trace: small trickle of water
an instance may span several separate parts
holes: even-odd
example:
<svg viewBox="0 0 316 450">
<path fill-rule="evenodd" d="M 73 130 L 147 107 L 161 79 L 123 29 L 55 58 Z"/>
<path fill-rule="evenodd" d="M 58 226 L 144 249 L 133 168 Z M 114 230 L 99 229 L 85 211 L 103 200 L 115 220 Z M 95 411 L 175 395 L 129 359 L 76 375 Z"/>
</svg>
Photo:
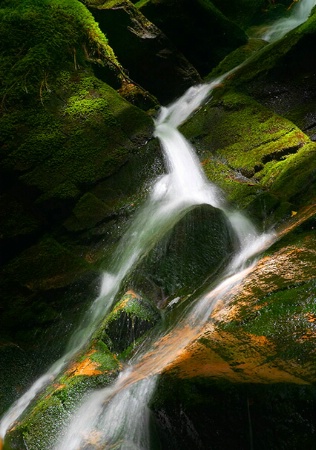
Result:
<svg viewBox="0 0 316 450">
<path fill-rule="evenodd" d="M 297 27 L 306 21 L 310 15 L 313 8 L 316 4 L 316 0 L 300 0 L 293 6 L 293 10 L 290 17 L 280 19 L 272 24 L 265 32 L 262 36 L 262 39 L 267 40 L 265 41 L 273 42 L 281 38 L 286 34 L 293 29 Z"/>
</svg>

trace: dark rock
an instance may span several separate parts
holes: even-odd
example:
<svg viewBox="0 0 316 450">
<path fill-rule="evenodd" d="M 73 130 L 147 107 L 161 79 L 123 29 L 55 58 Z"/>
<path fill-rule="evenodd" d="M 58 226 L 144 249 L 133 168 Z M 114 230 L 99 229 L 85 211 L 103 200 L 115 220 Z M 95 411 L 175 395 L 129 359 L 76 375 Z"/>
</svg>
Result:
<svg viewBox="0 0 316 450">
<path fill-rule="evenodd" d="M 160 314 L 154 305 L 147 299 L 140 296 L 133 291 L 128 291 L 115 306 L 112 312 L 108 315 L 99 328 L 97 336 L 104 341 L 112 352 L 121 353 L 129 347 L 135 347 L 138 339 L 154 326 L 160 320 Z"/>
<path fill-rule="evenodd" d="M 205 282 L 213 280 L 233 253 L 235 244 L 233 233 L 230 225 L 223 212 L 209 205 L 200 205 L 192 208 L 174 227 L 170 232 L 150 253 L 146 259 L 136 270 L 132 277 L 132 281 L 140 291 L 144 291 L 149 298 L 155 298 L 158 303 L 163 301 L 168 297 L 184 294 L 188 289 L 191 293 Z"/>
<path fill-rule="evenodd" d="M 194 66 L 203 77 L 230 52 L 246 42 L 247 38 L 244 32 L 234 23 L 228 19 L 208 0 L 204 1 L 192 0 L 168 0 L 152 1 L 139 2 L 139 8 L 145 16 L 161 29 Z"/>
<path fill-rule="evenodd" d="M 259 25 L 259 26 L 290 14 L 290 7 L 295 3 L 291 0 L 235 0 L 212 0 L 212 3 L 224 14 L 231 20 L 239 25 L 243 28 L 247 28 L 253 25 Z"/>
<path fill-rule="evenodd" d="M 126 0 L 109 3 L 105 2 L 102 6 L 90 8 L 101 28 L 105 32 L 114 51 L 132 79 L 157 97 L 161 103 L 167 103 L 177 97 L 193 84 L 200 82 L 200 77 L 194 68 L 161 31 L 138 11 L 131 2 Z"/>
</svg>

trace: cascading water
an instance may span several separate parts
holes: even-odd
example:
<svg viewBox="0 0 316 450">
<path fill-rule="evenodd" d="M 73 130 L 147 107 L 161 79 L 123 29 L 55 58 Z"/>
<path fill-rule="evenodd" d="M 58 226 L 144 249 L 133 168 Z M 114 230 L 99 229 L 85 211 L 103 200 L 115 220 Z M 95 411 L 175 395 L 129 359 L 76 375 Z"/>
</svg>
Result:
<svg viewBox="0 0 316 450">
<path fill-rule="evenodd" d="M 194 150 L 177 129 L 201 104 L 215 87 L 219 85 L 231 72 L 229 72 L 211 83 L 191 88 L 177 101 L 168 108 L 162 108 L 156 123 L 155 136 L 160 139 L 164 152 L 169 172 L 154 183 L 150 197 L 136 217 L 127 233 L 122 239 L 111 264 L 111 272 L 104 274 L 99 297 L 95 300 L 83 321 L 86 325 L 80 328 L 71 339 L 64 356 L 54 363 L 8 411 L 0 422 L 0 446 L 8 430 L 26 409 L 37 394 L 53 381 L 87 342 L 111 306 L 123 280 L 145 254 L 170 230 L 192 205 L 206 203 L 223 210 L 235 231 L 240 244 L 240 250 L 229 264 L 216 287 L 196 301 L 189 314 L 170 332 L 156 341 L 151 350 L 136 359 L 131 367 L 124 371 L 112 386 L 91 394 L 83 403 L 58 439 L 55 448 L 59 450 L 78 450 L 86 442 L 87 436 L 94 432 L 97 443 L 102 449 L 115 447 L 124 450 L 139 449 L 148 450 L 149 446 L 147 403 L 154 389 L 157 376 L 166 366 L 172 362 L 183 349 L 197 334 L 206 321 L 219 298 L 229 300 L 231 289 L 239 284 L 252 267 L 246 262 L 257 253 L 267 247 L 274 240 L 272 235 L 258 235 L 249 221 L 239 213 L 227 210 L 222 193 L 216 186 L 208 182 L 200 166 Z M 289 18 L 278 21 L 267 31 L 263 38 L 270 41 L 274 41 L 305 21 L 316 4 L 316 0 L 303 0 L 293 8 L 293 15 Z"/>
<path fill-rule="evenodd" d="M 307 20 L 313 8 L 316 4 L 316 0 L 300 0 L 293 6 L 293 10 L 291 16 L 286 18 L 283 18 L 273 23 L 265 32 L 262 36 L 263 39 L 270 42 L 273 42 L 283 37 L 287 33 L 293 29 L 297 27 L 303 23 Z"/>
<path fill-rule="evenodd" d="M 182 212 L 192 205 L 206 203 L 221 209 L 225 212 L 239 240 L 240 250 L 233 259 L 223 275 L 223 281 L 213 290 L 198 300 L 195 307 L 171 332 L 157 340 L 149 351 L 136 358 L 131 367 L 124 371 L 114 384 L 89 396 L 83 403 L 60 437 L 54 450 L 78 450 L 86 444 L 91 436 L 96 436 L 98 445 L 103 449 L 114 447 L 123 450 L 131 449 L 146 450 L 150 448 L 147 424 L 148 418 L 147 403 L 154 389 L 157 376 L 166 366 L 172 362 L 183 349 L 197 334 L 208 318 L 218 298 L 228 293 L 245 275 L 251 268 L 244 269 L 244 265 L 249 258 L 268 245 L 271 240 L 271 235 L 258 235 L 249 221 L 239 213 L 227 211 L 221 191 L 213 184 L 207 181 L 192 147 L 179 132 L 177 128 L 205 99 L 213 88 L 222 82 L 226 75 L 212 83 L 189 89 L 180 99 L 168 108 L 163 107 L 156 121 L 155 135 L 160 139 L 164 152 L 169 173 L 156 181 L 153 188 L 150 203 L 155 205 L 155 220 L 166 227 L 171 222 L 165 215 L 173 214 L 173 224 Z M 148 204 L 136 221 L 137 225 L 143 215 L 148 213 Z M 132 225 L 131 230 L 136 234 L 136 228 Z M 135 246 L 136 242 L 131 244 L 131 249 Z"/>
<path fill-rule="evenodd" d="M 25 410 L 38 393 L 42 391 L 56 377 L 87 342 L 103 318 L 111 307 L 122 281 L 140 258 L 145 255 L 174 224 L 178 221 L 188 208 L 195 204 L 206 202 L 219 207 L 219 190 L 214 186 L 207 183 L 203 173 L 199 166 L 197 158 L 191 150 L 189 145 L 179 133 L 176 134 L 176 151 L 172 153 L 172 122 L 177 126 L 185 120 L 207 96 L 212 88 L 221 82 L 224 76 L 213 83 L 192 88 L 177 102 L 168 109 L 162 109 L 158 122 L 162 128 L 167 127 L 166 147 L 167 151 L 167 158 L 170 172 L 157 180 L 152 189 L 150 197 L 131 225 L 129 230 L 122 239 L 111 264 L 112 273 L 104 273 L 99 297 L 94 302 L 83 320 L 83 324 L 70 340 L 64 356 L 54 363 L 43 376 L 38 379 L 25 394 L 16 401 L 3 417 L 0 423 L 0 440 L 4 438 L 7 431 L 10 427 Z M 163 120 L 166 113 L 171 119 L 170 124 Z"/>
<path fill-rule="evenodd" d="M 245 249 L 249 243 L 256 241 L 257 236 L 253 226 L 240 213 L 231 213 L 225 209 L 225 200 L 220 190 L 213 184 L 208 182 L 201 168 L 193 149 L 177 129 L 210 94 L 230 73 L 230 72 L 211 83 L 191 88 L 177 101 L 168 108 L 162 108 L 156 123 L 155 135 L 160 139 L 164 151 L 168 173 L 157 180 L 153 185 L 150 197 L 133 222 L 117 249 L 111 265 L 112 272 L 104 274 L 100 294 L 89 310 L 84 321 L 86 325 L 78 330 L 71 339 L 65 355 L 60 359 L 9 409 L 0 422 L 0 438 L 4 438 L 7 431 L 28 406 L 37 394 L 60 373 L 73 357 L 87 342 L 97 327 L 100 321 L 111 307 L 122 281 L 139 260 L 172 228 L 188 209 L 194 205 L 206 203 L 223 210 L 230 221 L 239 239 L 241 248 Z M 122 383 L 126 378 L 131 390 L 135 391 L 132 380 L 145 378 L 132 371 L 122 376 L 112 389 L 107 388 L 105 394 L 98 394 L 99 398 L 103 398 L 102 406 L 111 389 L 113 398 L 126 398 L 121 395 Z M 151 367 L 146 376 L 152 372 L 157 373 L 167 364 L 171 362 L 180 349 L 179 347 L 161 354 L 161 361 L 152 367 L 152 361 L 145 363 Z M 66 441 L 58 444 L 58 448 L 70 450 L 78 448 L 76 435 L 75 443 L 71 444 L 72 437 L 65 436 Z M 241 266 L 244 259 L 240 254 L 235 259 L 235 267 L 230 266 L 227 276 Z M 89 418 L 85 419 L 87 433 L 100 420 L 98 414 L 92 425 Z M 142 382 L 147 393 L 152 391 L 154 384 L 150 379 Z M 182 340 L 181 349 L 192 339 L 192 333 L 188 333 L 187 339 Z M 75 425 L 71 425 L 68 430 L 68 434 L 73 430 Z M 102 415 L 107 415 L 107 408 L 103 409 Z M 208 312 L 201 315 L 208 317 Z M 82 410 L 90 410 L 84 406 Z"/>
</svg>

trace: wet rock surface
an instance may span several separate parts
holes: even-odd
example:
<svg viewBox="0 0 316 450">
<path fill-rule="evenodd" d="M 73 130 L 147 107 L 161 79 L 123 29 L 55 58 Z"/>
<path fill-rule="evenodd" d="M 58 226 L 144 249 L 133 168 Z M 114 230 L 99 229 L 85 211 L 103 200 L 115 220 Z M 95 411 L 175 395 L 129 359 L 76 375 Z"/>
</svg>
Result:
<svg viewBox="0 0 316 450">
<path fill-rule="evenodd" d="M 44 57 L 37 65 L 23 60 L 30 71 L 14 72 L 21 62 L 8 60 L 7 48 L 17 57 L 24 56 L 23 49 L 32 47 L 27 39 L 21 47 L 17 31 L 13 43 L 4 30 L 17 30 L 16 19 L 48 31 L 35 7 L 32 16 L 1 14 L 6 26 L 1 28 L 6 77 L 0 83 L 2 98 L 0 124 L 1 156 L 1 237 L 3 260 L 0 276 L 2 295 L 0 302 L 1 408 L 5 409 L 49 363 L 59 358 L 83 311 L 97 295 L 99 274 L 105 267 L 130 218 L 147 193 L 150 179 L 164 171 L 157 143 L 152 139 L 152 117 L 134 104 L 146 110 L 157 105 L 153 95 L 166 102 L 177 94 L 158 76 L 153 83 L 148 74 L 167 66 L 174 88 L 180 91 L 207 73 L 229 52 L 247 41 L 241 28 L 250 24 L 253 11 L 238 17 L 238 27 L 221 15 L 208 3 L 142 2 L 134 7 L 128 2 L 113 2 L 104 8 L 104 1 L 83 2 L 104 18 L 104 28 L 116 43 L 118 60 L 104 41 L 92 16 L 80 7 L 85 22 L 61 19 L 52 26 L 74 24 L 86 32 L 54 33 L 54 37 L 68 36 L 46 67 Z M 214 448 L 250 448 L 260 442 L 261 448 L 313 448 L 315 437 L 315 254 L 315 97 L 314 18 L 272 46 L 259 42 L 226 59 L 218 72 L 256 50 L 253 59 L 231 77 L 181 129 L 196 146 L 207 176 L 225 190 L 229 200 L 248 213 L 261 229 L 283 224 L 279 241 L 263 256 L 227 305 L 220 304 L 198 337 L 189 327 L 162 338 L 139 366 L 134 382 L 150 373 L 160 373 L 155 362 L 160 353 L 167 366 L 152 404 L 159 438 L 167 448 L 207 448 L 210 429 L 214 437 Z M 110 384 L 159 316 L 157 312 L 150 319 L 131 318 L 126 310 L 118 321 L 126 334 L 114 349 L 115 331 L 109 328 L 102 341 L 98 336 L 47 392 L 47 398 L 34 403 L 27 416 L 9 436 L 5 448 L 22 450 L 25 438 L 29 449 L 48 449 L 55 433 L 87 390 Z M 167 323 L 173 323 L 187 292 L 218 271 L 235 246 L 223 217 L 216 217 L 216 225 L 206 226 L 215 214 L 200 206 L 199 225 L 192 230 L 192 220 L 183 220 L 153 257 L 134 284 L 144 290 L 151 301 L 168 304 L 168 298 L 177 301 L 165 310 Z M 191 341 L 172 363 L 164 347 L 184 340 Z M 203 249 L 218 235 L 215 259 Z M 129 76 L 121 64 L 120 56 L 131 67 Z M 86 445 L 98 445 L 97 435 L 92 439 Z M 201 241 L 189 237 L 189 232 L 200 236 Z M 124 23 L 124 32 L 114 25 Z M 255 9 L 266 6 L 259 0 Z M 41 36 L 34 32 L 35 44 Z"/>
</svg>

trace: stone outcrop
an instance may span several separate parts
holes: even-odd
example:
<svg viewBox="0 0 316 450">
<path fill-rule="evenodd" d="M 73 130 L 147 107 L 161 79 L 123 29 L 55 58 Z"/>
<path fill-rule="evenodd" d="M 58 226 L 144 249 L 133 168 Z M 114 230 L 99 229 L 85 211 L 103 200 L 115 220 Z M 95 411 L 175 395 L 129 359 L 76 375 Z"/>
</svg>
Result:
<svg viewBox="0 0 316 450">
<path fill-rule="evenodd" d="M 135 286 L 137 291 L 143 291 L 161 306 L 168 304 L 175 298 L 183 297 L 215 279 L 228 263 L 238 246 L 238 243 L 228 219 L 221 210 L 206 204 L 192 207 L 173 228 L 155 247 L 131 275 L 131 283 Z"/>
<path fill-rule="evenodd" d="M 163 104 L 168 103 L 181 95 L 191 86 L 202 81 L 196 70 L 178 50 L 173 41 L 169 40 L 163 32 L 152 23 L 128 0 L 123 1 L 105 2 L 100 6 L 90 8 L 101 29 L 105 32 L 119 60 L 133 80 L 153 94 Z"/>
</svg>

